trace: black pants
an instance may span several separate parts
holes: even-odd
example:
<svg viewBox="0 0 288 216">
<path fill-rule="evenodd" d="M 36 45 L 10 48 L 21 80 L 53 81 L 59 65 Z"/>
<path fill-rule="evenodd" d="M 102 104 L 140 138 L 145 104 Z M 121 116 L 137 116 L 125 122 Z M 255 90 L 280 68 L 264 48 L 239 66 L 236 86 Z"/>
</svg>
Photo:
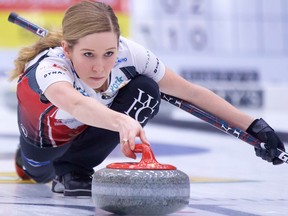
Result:
<svg viewBox="0 0 288 216">
<path fill-rule="evenodd" d="M 104 161 L 104 160 L 113 150 L 119 143 L 119 134 L 120 133 L 90 126 L 83 133 L 78 136 L 71 142 L 59 147 L 53 148 L 40 148 L 25 142 L 23 138 L 20 137 L 20 142 L 24 166 L 28 175 L 32 177 L 37 182 L 45 183 L 50 181 L 57 175 L 61 175 L 73 171 L 81 170 L 94 171 L 92 169 Z M 132 80 L 124 87 L 119 91 L 110 108 L 118 112 L 124 113 L 136 119 L 143 126 L 158 113 L 161 99 L 158 84 L 151 79 L 145 76 L 139 75 Z"/>
</svg>

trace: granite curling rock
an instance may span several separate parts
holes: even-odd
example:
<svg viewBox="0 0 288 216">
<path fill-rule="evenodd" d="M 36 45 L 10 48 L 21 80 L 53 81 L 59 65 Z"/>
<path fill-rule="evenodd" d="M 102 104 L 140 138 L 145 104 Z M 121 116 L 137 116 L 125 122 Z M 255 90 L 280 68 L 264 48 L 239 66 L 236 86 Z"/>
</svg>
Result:
<svg viewBox="0 0 288 216">
<path fill-rule="evenodd" d="M 157 162 L 153 153 L 149 145 L 145 144 L 136 144 L 135 149 L 135 153 L 142 153 L 142 160 L 138 163 L 131 162 L 125 163 L 113 163 L 95 172 L 93 176 L 92 187 L 92 197 L 95 207 L 116 214 L 125 215 L 163 215 L 173 213 L 182 209 L 189 204 L 190 194 L 190 184 L 189 177 L 183 172 L 168 164 L 161 164 Z"/>
</svg>

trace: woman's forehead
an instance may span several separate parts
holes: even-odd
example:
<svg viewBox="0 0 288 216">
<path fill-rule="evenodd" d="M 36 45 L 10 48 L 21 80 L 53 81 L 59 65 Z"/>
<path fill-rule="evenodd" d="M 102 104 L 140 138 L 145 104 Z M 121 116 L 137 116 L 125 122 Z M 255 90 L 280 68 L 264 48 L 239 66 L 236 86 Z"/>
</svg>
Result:
<svg viewBox="0 0 288 216">
<path fill-rule="evenodd" d="M 110 49 L 117 48 L 118 44 L 118 40 L 117 35 L 113 32 L 103 32 L 101 33 L 96 33 L 88 35 L 79 39 L 77 44 L 74 46 L 76 46 L 80 49 L 94 50 L 95 49 L 99 50 L 100 49 L 106 50 Z"/>
</svg>

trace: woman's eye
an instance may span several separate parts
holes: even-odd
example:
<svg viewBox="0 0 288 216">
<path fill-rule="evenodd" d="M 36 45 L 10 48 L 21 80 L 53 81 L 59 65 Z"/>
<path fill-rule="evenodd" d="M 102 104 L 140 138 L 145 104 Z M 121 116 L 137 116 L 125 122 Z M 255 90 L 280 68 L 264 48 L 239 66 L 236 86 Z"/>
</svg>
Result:
<svg viewBox="0 0 288 216">
<path fill-rule="evenodd" d="M 88 57 L 92 57 L 94 55 L 90 52 L 86 52 L 85 54 L 84 52 L 84 56 Z"/>
<path fill-rule="evenodd" d="M 110 51 L 106 53 L 105 52 L 105 57 L 109 57 L 113 55 L 115 53 L 111 51 Z"/>
</svg>

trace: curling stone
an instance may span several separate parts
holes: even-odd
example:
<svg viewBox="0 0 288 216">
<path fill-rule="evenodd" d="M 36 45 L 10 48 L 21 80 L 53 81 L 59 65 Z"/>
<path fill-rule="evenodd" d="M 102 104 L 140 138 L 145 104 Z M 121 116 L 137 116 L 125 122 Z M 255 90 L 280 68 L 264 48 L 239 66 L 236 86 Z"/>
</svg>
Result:
<svg viewBox="0 0 288 216">
<path fill-rule="evenodd" d="M 149 145 L 145 144 L 136 144 L 134 152 L 137 153 L 142 153 L 142 158 L 140 162 L 114 163 L 108 165 L 104 168 L 99 170 L 94 173 L 92 183 L 92 197 L 95 207 L 115 214 L 130 215 L 163 215 L 172 213 L 181 210 L 189 204 L 190 194 L 190 184 L 189 177 L 183 172 L 168 164 L 161 164 L 157 162 L 153 153 Z"/>
</svg>

